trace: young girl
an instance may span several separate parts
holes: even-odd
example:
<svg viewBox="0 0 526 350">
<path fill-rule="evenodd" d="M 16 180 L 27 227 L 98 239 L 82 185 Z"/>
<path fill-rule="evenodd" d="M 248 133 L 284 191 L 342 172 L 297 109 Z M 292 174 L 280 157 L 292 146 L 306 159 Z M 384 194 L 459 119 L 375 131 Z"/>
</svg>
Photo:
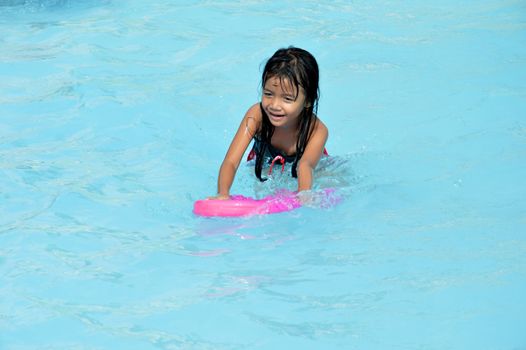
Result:
<svg viewBox="0 0 526 350">
<path fill-rule="evenodd" d="M 299 48 L 290 47 L 285 49 L 280 49 L 267 61 L 262 76 L 262 101 L 253 105 L 246 113 L 221 165 L 218 180 L 218 199 L 227 199 L 238 167 L 249 144 L 254 138 L 254 144 L 249 156 L 249 160 L 255 158 L 255 175 L 261 181 L 267 180 L 261 175 L 264 161 L 273 165 L 276 161 L 292 163 L 292 176 L 298 179 L 298 192 L 311 189 L 313 180 L 313 171 L 321 157 L 325 152 L 325 146 L 328 136 L 328 129 L 317 117 L 319 69 L 315 58 L 308 52 Z"/>
</svg>

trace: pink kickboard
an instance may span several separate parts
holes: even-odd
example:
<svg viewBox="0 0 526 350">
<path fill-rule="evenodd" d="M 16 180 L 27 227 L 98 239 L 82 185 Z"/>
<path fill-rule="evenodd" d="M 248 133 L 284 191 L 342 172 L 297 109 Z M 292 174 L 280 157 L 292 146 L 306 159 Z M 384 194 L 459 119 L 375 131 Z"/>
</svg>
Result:
<svg viewBox="0 0 526 350">
<path fill-rule="evenodd" d="M 270 195 L 262 199 L 256 199 L 239 195 L 233 195 L 228 200 L 210 199 L 199 200 L 195 201 L 193 211 L 196 215 L 208 217 L 234 217 L 278 213 L 292 210 L 300 207 L 301 204 L 296 192 L 281 190 L 272 195 Z M 327 188 L 315 193 L 320 200 L 319 207 L 326 208 L 333 206 L 340 202 L 343 199 L 337 194 L 333 188 Z"/>
<path fill-rule="evenodd" d="M 233 217 L 276 213 L 293 210 L 300 207 L 300 202 L 295 193 L 287 191 L 281 191 L 274 195 L 270 195 L 260 200 L 240 195 L 233 195 L 228 200 L 211 199 L 197 200 L 194 204 L 194 208 L 193 212 L 197 215 L 209 217 L 219 216 L 222 217 Z"/>
</svg>

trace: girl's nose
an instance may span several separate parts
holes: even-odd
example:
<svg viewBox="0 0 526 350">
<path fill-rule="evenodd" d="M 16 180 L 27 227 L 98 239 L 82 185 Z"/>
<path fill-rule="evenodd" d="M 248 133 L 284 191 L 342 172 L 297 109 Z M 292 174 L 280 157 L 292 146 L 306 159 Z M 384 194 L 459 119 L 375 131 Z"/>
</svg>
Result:
<svg viewBox="0 0 526 350">
<path fill-rule="evenodd" d="M 280 104 L 277 98 L 273 98 L 269 106 L 271 110 L 279 111 L 281 109 Z"/>
</svg>

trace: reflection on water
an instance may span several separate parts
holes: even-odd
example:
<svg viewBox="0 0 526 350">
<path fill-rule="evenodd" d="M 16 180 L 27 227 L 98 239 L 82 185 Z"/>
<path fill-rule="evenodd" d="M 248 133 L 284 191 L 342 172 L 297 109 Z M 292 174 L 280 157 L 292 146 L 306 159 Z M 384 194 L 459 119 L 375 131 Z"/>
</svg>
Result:
<svg viewBox="0 0 526 350">
<path fill-rule="evenodd" d="M 92 6 L 99 4 L 109 3 L 112 0 L 87 0 L 83 1 L 67 0 L 0 0 L 0 7 L 16 7 L 21 10 L 30 12 L 35 11 L 56 10 L 61 8 L 79 6 L 81 7 Z"/>
<path fill-rule="evenodd" d="M 43 29 L 52 26 L 58 26 L 63 21 L 73 20 L 71 17 L 63 17 L 75 14 L 82 14 L 83 11 L 94 8 L 111 4 L 113 0 L 85 0 L 81 1 L 69 0 L 0 0 L 0 21 L 26 20 L 31 22 L 31 26 L 35 29 Z"/>
</svg>

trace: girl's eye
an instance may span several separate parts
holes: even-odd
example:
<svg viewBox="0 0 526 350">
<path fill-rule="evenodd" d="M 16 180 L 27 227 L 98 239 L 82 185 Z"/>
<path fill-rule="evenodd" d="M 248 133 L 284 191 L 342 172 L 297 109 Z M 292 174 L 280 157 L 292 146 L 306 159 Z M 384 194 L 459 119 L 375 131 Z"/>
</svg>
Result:
<svg viewBox="0 0 526 350">
<path fill-rule="evenodd" d="M 291 97 L 285 97 L 285 101 L 290 103 L 294 102 L 294 99 Z"/>
<path fill-rule="evenodd" d="M 264 92 L 264 96 L 270 97 L 271 95 L 272 97 L 272 93 L 268 92 Z"/>
</svg>

